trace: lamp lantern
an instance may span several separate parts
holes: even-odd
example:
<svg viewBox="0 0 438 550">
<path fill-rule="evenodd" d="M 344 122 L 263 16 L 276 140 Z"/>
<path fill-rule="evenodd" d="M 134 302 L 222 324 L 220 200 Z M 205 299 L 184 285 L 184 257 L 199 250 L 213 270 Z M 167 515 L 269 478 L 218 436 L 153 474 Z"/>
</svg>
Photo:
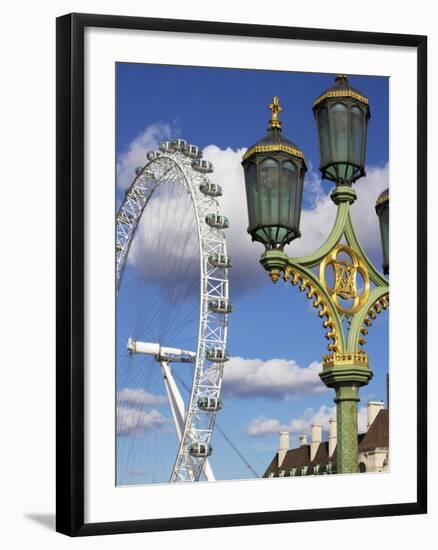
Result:
<svg viewBox="0 0 438 550">
<path fill-rule="evenodd" d="M 370 110 L 368 100 L 361 92 L 351 87 L 346 75 L 337 75 L 333 86 L 321 94 L 315 101 L 313 107 L 313 112 L 317 123 L 320 149 L 320 168 L 323 178 L 330 180 L 341 186 L 351 186 L 353 182 L 365 175 L 365 162 L 367 127 L 370 116 Z"/>
<path fill-rule="evenodd" d="M 282 250 L 285 245 L 301 235 L 299 228 L 301 212 L 304 176 L 307 170 L 303 152 L 293 143 L 283 136 L 279 114 L 283 110 L 276 95 L 268 107 L 272 113 L 267 135 L 247 150 L 243 157 L 242 164 L 244 169 L 249 223 L 248 229 L 253 241 L 262 242 L 267 250 L 277 249 Z"/>
</svg>

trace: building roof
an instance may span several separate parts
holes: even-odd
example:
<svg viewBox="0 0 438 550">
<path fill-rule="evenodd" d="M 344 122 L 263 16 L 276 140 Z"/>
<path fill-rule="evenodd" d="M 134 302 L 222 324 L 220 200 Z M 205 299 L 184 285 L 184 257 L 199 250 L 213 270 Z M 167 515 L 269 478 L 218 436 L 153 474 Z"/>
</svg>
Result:
<svg viewBox="0 0 438 550">
<path fill-rule="evenodd" d="M 359 444 L 359 452 L 365 452 L 376 448 L 389 447 L 389 415 L 387 409 L 380 410 L 371 426 L 365 434 Z"/>
<path fill-rule="evenodd" d="M 320 443 L 313 461 L 310 460 L 310 444 L 306 444 L 294 449 L 288 450 L 280 468 L 278 465 L 278 453 L 275 454 L 263 477 L 279 477 L 281 472 L 284 471 L 284 477 L 290 477 L 292 469 L 295 469 L 295 476 L 309 475 L 327 472 L 327 464 L 332 473 L 336 472 L 336 447 L 331 457 L 329 457 L 328 450 L 328 441 Z M 377 415 L 374 421 L 366 433 L 358 434 L 358 449 L 359 453 L 369 451 L 378 447 L 389 447 L 389 415 L 387 409 L 381 409 Z M 307 466 L 307 470 L 303 473 L 303 466 Z"/>
<path fill-rule="evenodd" d="M 288 450 L 280 468 L 278 466 L 278 453 L 276 453 L 263 477 L 269 477 L 271 473 L 277 478 L 281 471 L 285 471 L 286 477 L 291 475 L 291 470 L 295 468 L 294 476 L 308 475 L 316 472 L 317 464 L 320 470 L 324 470 L 329 462 L 335 464 L 336 454 L 336 450 L 333 455 L 329 460 L 328 451 L 328 442 L 322 442 L 319 446 L 313 461 L 310 460 L 310 444 L 306 444 L 294 449 Z M 303 473 L 303 466 L 307 466 L 307 471 Z"/>
</svg>

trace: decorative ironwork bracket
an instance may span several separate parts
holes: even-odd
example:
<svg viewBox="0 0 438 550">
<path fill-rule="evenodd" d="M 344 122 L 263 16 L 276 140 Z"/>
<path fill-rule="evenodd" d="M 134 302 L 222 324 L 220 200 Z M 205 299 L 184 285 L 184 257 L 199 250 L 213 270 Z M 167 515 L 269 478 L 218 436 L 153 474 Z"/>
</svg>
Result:
<svg viewBox="0 0 438 550">
<path fill-rule="evenodd" d="M 361 346 L 365 346 L 368 328 L 378 313 L 388 308 L 389 302 L 389 288 L 388 281 L 377 269 L 365 253 L 357 237 L 351 218 L 350 207 L 356 199 L 356 192 L 350 186 L 337 186 L 330 197 L 337 206 L 336 219 L 327 239 L 321 247 L 311 254 L 303 257 L 290 258 L 281 250 L 268 250 L 262 255 L 261 262 L 270 275 L 273 282 L 277 281 L 283 272 L 284 281 L 289 280 L 306 294 L 307 298 L 313 300 L 312 306 L 319 309 L 319 316 L 325 319 L 322 325 L 330 330 L 326 333 L 326 338 L 331 341 L 326 348 L 333 353 L 363 353 Z M 330 285 L 327 279 L 326 271 L 330 266 L 333 270 L 334 285 Z M 350 325 L 346 334 L 344 327 L 343 320 L 347 316 Z M 363 279 L 363 287 L 359 288 L 356 279 L 358 275 Z M 320 271 L 318 276 L 313 272 L 312 267 Z M 347 244 L 341 243 L 343 236 Z M 344 260 L 337 257 L 344 254 Z M 370 283 L 376 285 L 372 289 Z"/>
</svg>

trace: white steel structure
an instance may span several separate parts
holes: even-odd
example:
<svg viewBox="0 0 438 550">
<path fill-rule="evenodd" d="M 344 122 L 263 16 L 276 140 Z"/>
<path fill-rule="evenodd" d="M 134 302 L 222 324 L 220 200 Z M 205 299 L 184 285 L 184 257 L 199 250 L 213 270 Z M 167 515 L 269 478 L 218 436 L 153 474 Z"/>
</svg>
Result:
<svg viewBox="0 0 438 550">
<path fill-rule="evenodd" d="M 214 170 L 212 164 L 202 159 L 202 153 L 196 146 L 187 144 L 183 139 L 160 144 L 160 150 L 148 153 L 148 161 L 144 167 L 137 169 L 137 175 L 127 191 L 116 218 L 116 287 L 119 292 L 129 252 L 142 215 L 148 216 L 148 203 L 160 187 L 172 184 L 183 186 L 192 201 L 194 215 L 193 231 L 197 238 L 199 255 L 200 293 L 199 316 L 196 350 L 187 351 L 176 347 L 163 347 L 158 343 L 144 342 L 133 333 L 127 344 L 130 353 L 139 353 L 153 356 L 161 368 L 179 442 L 179 446 L 169 478 L 169 482 L 188 481 L 197 481 L 203 476 L 207 479 L 215 479 L 206 458 L 212 453 L 211 442 L 216 414 L 221 407 L 220 397 L 224 363 L 227 358 L 226 348 L 228 315 L 231 310 L 229 298 L 228 269 L 231 265 L 226 251 L 225 230 L 229 222 L 220 212 L 217 198 L 222 192 L 220 186 L 211 182 L 206 175 Z M 191 363 L 193 367 L 193 377 L 190 395 L 185 406 L 172 373 L 172 362 L 179 363 Z M 174 346 L 172 341 L 162 341 L 163 346 Z M 148 340 L 156 341 L 149 336 Z M 152 257 L 151 262 L 157 261 Z"/>
</svg>

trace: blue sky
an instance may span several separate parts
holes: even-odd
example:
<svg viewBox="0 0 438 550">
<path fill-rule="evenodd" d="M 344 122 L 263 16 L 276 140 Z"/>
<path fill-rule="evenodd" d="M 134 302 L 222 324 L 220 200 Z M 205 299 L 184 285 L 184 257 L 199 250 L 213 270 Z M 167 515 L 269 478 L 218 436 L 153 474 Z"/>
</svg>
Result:
<svg viewBox="0 0 438 550">
<path fill-rule="evenodd" d="M 321 357 L 326 351 L 326 342 L 320 320 L 303 295 L 296 288 L 282 282 L 273 286 L 257 261 L 264 248 L 252 242 L 246 231 L 247 220 L 240 161 L 243 151 L 265 134 L 269 117 L 267 106 L 274 95 L 279 95 L 282 108 L 283 133 L 304 151 L 309 167 L 304 189 L 304 208 L 301 229 L 304 236 L 286 249 L 289 255 L 300 255 L 317 247 L 328 234 L 336 209 L 328 197 L 331 187 L 330 182 L 321 182 L 318 172 L 319 154 L 312 105 L 314 99 L 333 83 L 334 75 L 145 65 L 119 63 L 116 69 L 117 108 L 116 143 L 118 168 L 117 197 L 119 203 L 134 176 L 134 167 L 145 163 L 145 153 L 164 139 L 180 137 L 203 148 L 205 158 L 214 162 L 216 170 L 211 179 L 225 187 L 220 207 L 232 224 L 226 236 L 234 266 L 230 273 L 231 296 L 235 311 L 230 315 L 228 349 L 232 358 L 225 368 L 224 407 L 216 421 L 261 476 L 277 449 L 279 427 L 291 430 L 291 446 L 297 446 L 298 435 L 308 432 L 311 420 L 315 417 L 325 425 L 334 408 L 332 391 L 327 391 L 317 377 Z M 120 404 L 123 414 L 135 409 L 139 427 L 132 430 L 132 417 L 119 437 L 118 478 L 119 483 L 146 483 L 165 480 L 175 443 L 158 364 L 128 357 L 125 350 L 126 338 L 136 330 L 147 339 L 160 337 L 154 322 L 154 310 L 144 288 L 146 283 L 152 296 L 173 281 L 152 281 L 148 265 L 152 249 L 150 244 L 142 247 L 151 232 L 150 219 L 142 223 L 132 249 L 121 293 L 118 318 L 118 391 L 131 390 L 138 393 L 124 393 Z M 369 124 L 367 154 L 367 177 L 357 183 L 358 200 L 353 209 L 353 218 L 370 257 L 380 267 L 381 257 L 377 220 L 373 208 L 377 194 L 388 186 L 388 79 L 384 77 L 351 76 L 349 81 L 369 98 L 372 116 Z M 388 317 L 386 313 L 378 317 L 370 332 L 367 345 L 374 377 L 370 384 L 361 390 L 361 409 L 368 399 L 386 399 L 385 375 L 388 367 Z M 214 434 L 211 463 L 218 480 L 251 477 L 246 467 L 218 432 Z M 189 345 L 191 326 L 189 322 L 177 338 Z M 176 372 L 182 384 L 190 384 L 190 372 Z M 180 315 L 187 314 L 196 304 L 192 301 Z"/>
</svg>

